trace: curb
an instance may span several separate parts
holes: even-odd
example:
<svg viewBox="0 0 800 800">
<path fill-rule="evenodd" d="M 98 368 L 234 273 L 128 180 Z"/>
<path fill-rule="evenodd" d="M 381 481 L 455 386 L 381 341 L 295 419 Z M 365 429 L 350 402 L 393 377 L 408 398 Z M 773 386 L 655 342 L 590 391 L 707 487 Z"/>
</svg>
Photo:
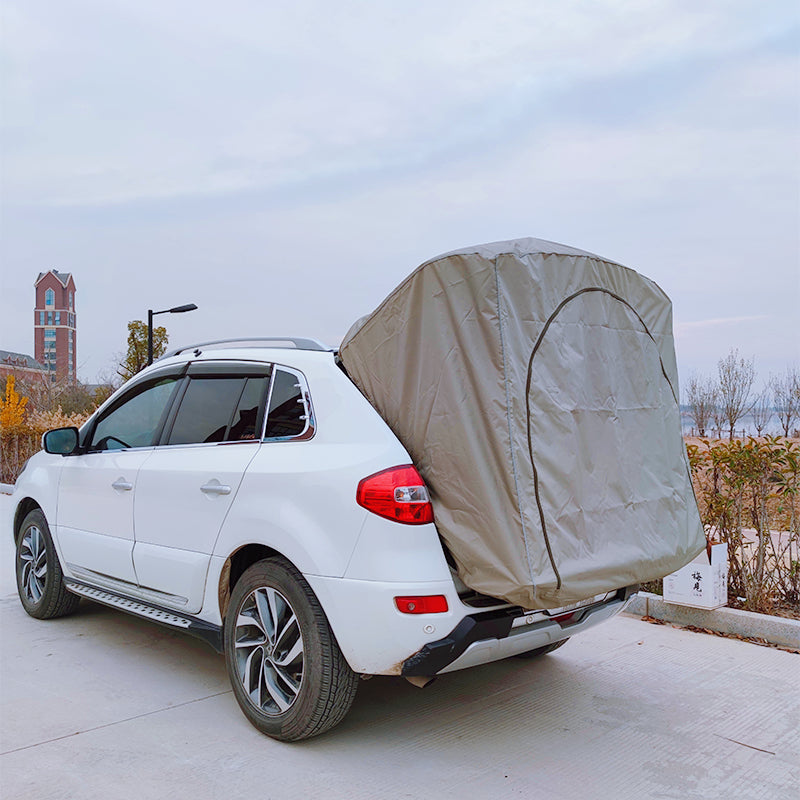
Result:
<svg viewBox="0 0 800 800">
<path fill-rule="evenodd" d="M 762 639 L 769 643 L 800 650 L 800 620 L 791 619 L 750 612 L 724 607 L 712 610 L 698 609 L 665 602 L 661 596 L 645 592 L 640 592 L 629 600 L 624 611 L 635 616 L 645 616 L 680 625 L 704 628 L 720 633 Z"/>
</svg>

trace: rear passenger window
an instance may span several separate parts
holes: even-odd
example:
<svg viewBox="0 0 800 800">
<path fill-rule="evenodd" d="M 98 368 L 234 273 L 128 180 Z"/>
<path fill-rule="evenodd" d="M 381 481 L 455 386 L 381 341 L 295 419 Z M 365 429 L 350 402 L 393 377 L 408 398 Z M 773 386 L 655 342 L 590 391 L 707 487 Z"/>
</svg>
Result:
<svg viewBox="0 0 800 800">
<path fill-rule="evenodd" d="M 306 430 L 307 415 L 299 379 L 295 375 L 276 368 L 274 375 L 267 420 L 265 438 L 293 437 L 301 434 Z"/>
<path fill-rule="evenodd" d="M 264 398 L 268 385 L 268 377 L 248 378 L 238 404 L 231 428 L 227 437 L 227 441 L 234 441 L 251 440 L 260 438 L 260 430 L 263 417 L 259 418 L 259 412 L 263 407 Z"/>
<path fill-rule="evenodd" d="M 167 444 L 211 443 L 224 441 L 240 403 L 246 380 L 242 377 L 230 378 L 198 377 L 191 378 L 180 404 Z"/>
</svg>

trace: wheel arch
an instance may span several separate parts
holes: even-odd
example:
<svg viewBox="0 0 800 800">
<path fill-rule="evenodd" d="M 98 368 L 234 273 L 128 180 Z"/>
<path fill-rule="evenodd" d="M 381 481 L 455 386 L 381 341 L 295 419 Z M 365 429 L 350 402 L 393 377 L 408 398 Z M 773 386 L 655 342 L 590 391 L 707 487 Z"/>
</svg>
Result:
<svg viewBox="0 0 800 800">
<path fill-rule="evenodd" d="M 44 513 L 39 503 L 31 497 L 24 497 L 16 507 L 13 524 L 13 534 L 15 545 L 18 541 L 24 519 L 30 512 L 37 509 Z"/>
<path fill-rule="evenodd" d="M 250 543 L 241 546 L 228 556 L 221 569 L 218 587 L 218 597 L 220 616 L 224 625 L 232 590 L 244 572 L 251 566 L 261 560 L 278 556 L 291 563 L 283 554 L 273 548 L 257 543 Z"/>
</svg>

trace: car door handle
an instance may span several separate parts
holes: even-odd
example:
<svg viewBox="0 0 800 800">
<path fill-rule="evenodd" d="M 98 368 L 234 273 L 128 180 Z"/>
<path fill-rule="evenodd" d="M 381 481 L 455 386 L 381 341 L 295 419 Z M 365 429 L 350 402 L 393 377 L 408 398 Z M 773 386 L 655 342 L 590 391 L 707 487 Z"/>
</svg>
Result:
<svg viewBox="0 0 800 800">
<path fill-rule="evenodd" d="M 227 485 L 223 485 L 217 482 L 209 482 L 209 483 L 200 487 L 200 490 L 204 493 L 210 495 L 227 495 L 231 493 L 231 487 Z"/>
<path fill-rule="evenodd" d="M 123 478 L 118 478 L 115 482 L 111 484 L 113 489 L 123 491 L 129 491 L 133 489 L 133 484 L 127 481 Z"/>
</svg>

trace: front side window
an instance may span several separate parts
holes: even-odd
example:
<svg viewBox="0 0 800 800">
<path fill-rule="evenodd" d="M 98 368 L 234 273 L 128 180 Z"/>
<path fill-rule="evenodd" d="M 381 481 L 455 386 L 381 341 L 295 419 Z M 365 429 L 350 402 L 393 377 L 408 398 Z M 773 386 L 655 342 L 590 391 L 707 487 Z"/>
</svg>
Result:
<svg viewBox="0 0 800 800">
<path fill-rule="evenodd" d="M 45 306 L 53 306 L 55 302 L 55 292 L 51 289 L 47 289 L 45 293 Z"/>
<path fill-rule="evenodd" d="M 60 326 L 61 322 L 61 313 L 57 311 L 56 313 L 55 311 L 55 324 Z"/>
<path fill-rule="evenodd" d="M 39 325 L 44 325 L 45 323 L 45 312 L 43 311 L 39 311 Z"/>
<path fill-rule="evenodd" d="M 99 419 L 93 432 L 89 449 L 93 451 L 152 446 L 162 426 L 164 418 L 179 379 L 174 376 L 153 379 L 144 383 L 132 390 L 120 403 L 116 404 Z"/>
</svg>

